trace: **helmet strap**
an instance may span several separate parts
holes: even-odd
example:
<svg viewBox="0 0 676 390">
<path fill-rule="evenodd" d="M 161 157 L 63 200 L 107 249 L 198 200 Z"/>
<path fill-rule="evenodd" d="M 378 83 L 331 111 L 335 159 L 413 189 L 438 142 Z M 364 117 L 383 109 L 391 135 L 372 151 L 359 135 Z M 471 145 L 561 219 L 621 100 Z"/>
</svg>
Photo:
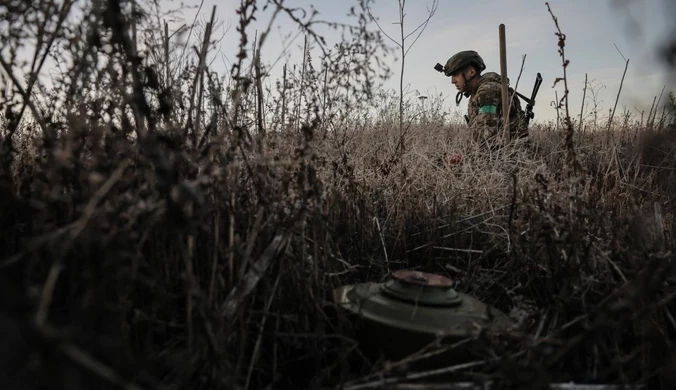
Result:
<svg viewBox="0 0 676 390">
<path fill-rule="evenodd" d="M 478 72 L 475 72 L 475 73 L 472 77 L 468 78 L 466 74 L 466 70 L 463 70 L 461 73 L 462 76 L 466 85 L 467 85 L 469 81 L 475 78 L 479 77 L 479 76 Z M 456 106 L 459 106 L 463 96 L 468 97 L 471 95 L 467 92 L 458 92 L 456 96 Z"/>
<path fill-rule="evenodd" d="M 472 80 L 480 76 L 477 70 L 474 75 L 472 77 L 468 78 L 466 75 L 466 70 L 462 72 L 463 78 L 465 79 L 465 83 L 466 85 Z M 463 94 L 467 97 L 469 97 L 471 95 L 467 92 L 466 92 Z M 475 69 L 476 71 L 476 68 Z"/>
<path fill-rule="evenodd" d="M 458 92 L 458 93 L 455 97 L 455 103 L 456 107 L 459 106 L 463 96 L 468 97 L 470 96 L 469 92 Z M 479 75 L 480 74 L 476 73 L 472 77 L 468 78 L 467 75 L 467 71 L 463 71 L 459 74 L 461 74 L 463 79 L 465 79 L 465 87 L 469 81 L 479 76 Z"/>
</svg>

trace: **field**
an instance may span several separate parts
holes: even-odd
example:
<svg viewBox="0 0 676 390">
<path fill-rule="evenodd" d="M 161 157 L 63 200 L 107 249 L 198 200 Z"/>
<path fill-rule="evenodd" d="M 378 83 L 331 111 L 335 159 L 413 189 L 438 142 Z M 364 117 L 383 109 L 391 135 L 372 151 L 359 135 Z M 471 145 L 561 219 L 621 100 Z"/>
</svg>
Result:
<svg viewBox="0 0 676 390">
<path fill-rule="evenodd" d="M 194 48 L 170 41 L 152 3 L 137 6 L 134 19 L 127 3 L 111 0 L 83 4 L 52 0 L 1 8 L 8 15 L 2 53 L 2 115 L 0 122 L 0 363 L 1 389 L 151 389 L 380 388 L 385 378 L 392 388 L 425 388 L 421 383 L 438 380 L 436 372 L 408 370 L 409 362 L 368 361 L 360 355 L 349 326 L 330 315 L 331 289 L 349 283 L 380 280 L 397 269 L 414 268 L 450 276 L 459 291 L 473 295 L 510 315 L 516 323 L 509 332 L 483 334 L 474 364 L 449 368 L 454 381 L 492 380 L 514 388 L 541 388 L 549 382 L 644 383 L 655 389 L 676 386 L 675 254 L 676 108 L 672 94 L 643 119 L 617 110 L 611 125 L 601 111 L 576 117 L 577 109 L 562 107 L 560 122 L 531 124 L 531 147 L 509 146 L 487 152 L 472 141 L 463 122 L 448 115 L 440 98 L 429 95 L 424 111 L 415 98 L 400 101 L 399 92 L 379 90 L 376 83 L 383 70 L 373 66 L 373 58 L 383 50 L 383 38 L 365 28 L 364 19 L 356 17 L 341 55 L 286 67 L 283 80 L 267 80 L 252 31 L 246 30 L 255 2 L 244 2 L 240 26 L 244 54 L 229 75 L 209 71 L 210 25 L 193 29 Z M 9 54 L 30 41 L 42 48 L 23 65 Z M 43 86 L 34 75 L 45 73 L 42 58 L 57 62 L 53 86 Z M 446 154 L 462 151 L 462 158 L 457 164 L 444 164 Z M 305 32 L 309 42 L 321 45 L 309 26 Z"/>
</svg>

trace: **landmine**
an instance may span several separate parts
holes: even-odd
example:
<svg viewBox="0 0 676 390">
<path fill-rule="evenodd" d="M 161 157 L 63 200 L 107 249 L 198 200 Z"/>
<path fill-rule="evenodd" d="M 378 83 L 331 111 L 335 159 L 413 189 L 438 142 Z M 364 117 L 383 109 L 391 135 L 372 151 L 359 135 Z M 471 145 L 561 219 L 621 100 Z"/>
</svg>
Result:
<svg viewBox="0 0 676 390">
<path fill-rule="evenodd" d="M 391 361 L 406 359 L 436 341 L 438 345 L 446 346 L 448 350 L 425 359 L 423 365 L 426 369 L 452 366 L 481 358 L 473 355 L 473 341 L 483 330 L 505 331 L 513 324 L 506 314 L 474 297 L 456 291 L 450 279 L 440 275 L 411 270 L 402 270 L 392 273 L 383 283 L 365 283 L 343 286 L 334 290 L 334 300 L 355 326 L 357 340 L 363 353 L 367 356 L 376 359 L 382 356 Z M 561 383 L 549 385 L 551 389 L 587 390 L 618 389 L 642 389 L 642 386 L 626 386 Z M 446 388 L 471 389 L 491 389 L 491 382 L 478 386 L 473 383 L 455 383 Z M 410 370 L 416 364 L 406 364 Z"/>
<path fill-rule="evenodd" d="M 426 345 L 438 339 L 449 345 L 477 336 L 482 329 L 506 330 L 512 323 L 507 315 L 473 297 L 456 291 L 451 280 L 443 276 L 411 270 L 401 270 L 392 273 L 384 283 L 364 283 L 339 287 L 334 292 L 334 297 L 338 306 L 344 310 L 350 320 L 356 325 L 361 349 L 370 356 L 378 356 L 382 354 L 389 359 L 402 359 L 418 351 Z M 463 348 L 458 349 L 444 358 L 464 361 L 468 357 Z"/>
</svg>

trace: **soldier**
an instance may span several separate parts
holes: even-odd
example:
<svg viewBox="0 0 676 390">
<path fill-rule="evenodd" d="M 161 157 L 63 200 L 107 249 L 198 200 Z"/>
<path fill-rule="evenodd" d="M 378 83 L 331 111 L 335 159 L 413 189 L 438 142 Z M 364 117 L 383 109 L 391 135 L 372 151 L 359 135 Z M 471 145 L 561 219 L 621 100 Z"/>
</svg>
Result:
<svg viewBox="0 0 676 390">
<path fill-rule="evenodd" d="M 463 96 L 469 97 L 467 121 L 474 139 L 481 144 L 487 144 L 492 147 L 498 146 L 502 137 L 501 129 L 503 120 L 502 111 L 502 91 L 501 76 L 495 72 L 481 73 L 486 67 L 483 60 L 476 51 L 461 51 L 449 59 L 443 69 L 445 75 L 451 77 L 451 82 L 459 91 L 456 100 L 458 105 Z M 528 137 L 527 123 L 518 97 L 513 95 L 514 90 L 509 87 L 509 95 L 512 102 L 510 113 L 510 139 L 513 141 L 517 139 L 524 139 Z"/>
</svg>

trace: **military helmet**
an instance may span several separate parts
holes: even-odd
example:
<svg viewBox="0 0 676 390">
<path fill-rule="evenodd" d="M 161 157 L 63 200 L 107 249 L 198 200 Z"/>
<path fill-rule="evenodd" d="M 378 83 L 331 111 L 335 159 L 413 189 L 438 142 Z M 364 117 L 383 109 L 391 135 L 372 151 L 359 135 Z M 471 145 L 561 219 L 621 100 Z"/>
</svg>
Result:
<svg viewBox="0 0 676 390">
<path fill-rule="evenodd" d="M 486 67 L 484 62 L 480 55 L 475 51 L 470 50 L 468 51 L 462 51 L 457 53 L 448 59 L 443 69 L 445 75 L 450 76 L 455 73 L 462 70 L 468 66 L 475 65 L 479 72 L 483 71 Z"/>
</svg>

